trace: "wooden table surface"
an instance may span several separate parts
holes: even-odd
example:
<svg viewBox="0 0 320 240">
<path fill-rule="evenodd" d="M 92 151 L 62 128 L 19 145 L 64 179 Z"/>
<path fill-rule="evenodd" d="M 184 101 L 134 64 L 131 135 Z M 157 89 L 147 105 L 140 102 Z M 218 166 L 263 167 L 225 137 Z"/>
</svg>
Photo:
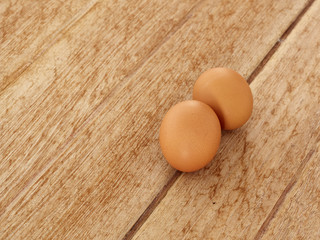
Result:
<svg viewBox="0 0 320 240">
<path fill-rule="evenodd" d="M 5 0 L 0 2 L 0 239 L 270 239 L 320 239 L 320 0 L 272 0 L 260 1 L 186 0 L 91 1 L 77 0 L 57 1 Z M 232 131 L 223 131 L 220 148 L 214 160 L 204 169 L 194 173 L 181 173 L 170 167 L 162 155 L 158 140 L 161 120 L 170 107 L 183 100 L 190 99 L 194 82 L 203 71 L 216 66 L 230 67 L 243 75 L 250 84 L 254 97 L 253 117 L 242 128 Z"/>
</svg>

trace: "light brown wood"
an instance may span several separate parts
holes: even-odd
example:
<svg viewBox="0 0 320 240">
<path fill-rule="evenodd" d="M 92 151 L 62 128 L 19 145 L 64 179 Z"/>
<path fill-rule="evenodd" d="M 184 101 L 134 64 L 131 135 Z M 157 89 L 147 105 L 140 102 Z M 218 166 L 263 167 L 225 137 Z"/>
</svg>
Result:
<svg viewBox="0 0 320 240">
<path fill-rule="evenodd" d="M 320 41 L 319 39 L 320 31 L 317 27 L 320 22 L 318 12 L 320 8 L 319 0 L 307 15 L 305 20 L 295 34 L 292 39 L 298 39 L 299 43 L 292 41 L 290 45 L 297 45 L 299 52 L 295 55 L 304 57 L 296 63 L 307 64 L 305 72 L 304 70 L 306 84 L 311 85 L 311 81 L 315 89 L 309 92 L 304 92 L 303 96 L 310 94 L 313 96 L 308 101 L 315 109 L 307 115 L 314 121 L 311 126 L 313 133 L 318 136 L 316 140 L 317 144 L 314 149 L 309 155 L 309 159 L 305 159 L 305 167 L 298 169 L 295 175 L 291 180 L 291 185 L 278 208 L 279 210 L 270 216 L 269 223 L 261 229 L 257 239 L 306 239 L 315 240 L 320 238 L 320 170 L 319 164 L 320 154 L 320 97 L 319 93 L 320 87 L 320 72 L 319 68 L 320 52 Z M 305 146 L 302 143 L 300 147 Z"/>
<path fill-rule="evenodd" d="M 196 2 L 192 0 L 181 5 L 179 1 L 171 2 L 170 9 L 164 9 L 165 3 L 153 3 L 149 1 L 132 2 L 130 6 L 125 1 L 117 4 L 108 1 L 95 4 L 88 13 L 66 32 L 62 38 L 24 72 L 14 84 L 7 88 L 0 96 L 0 116 L 1 120 L 0 143 L 1 148 L 0 155 L 4 160 L 1 165 L 0 174 L 1 185 L 0 190 L 0 213 L 2 213 L 11 201 L 38 175 L 56 159 L 58 153 L 62 151 L 75 136 L 82 125 L 86 123 L 92 114 L 105 99 L 112 99 L 113 92 L 124 84 L 126 80 L 145 60 L 164 39 L 180 24 Z"/>
<path fill-rule="evenodd" d="M 170 189 L 165 197 L 133 238 L 138 239 L 258 239 L 263 236 L 263 225 L 267 226 L 294 184 L 295 180 L 312 156 L 312 162 L 306 166 L 308 169 L 299 181 L 304 182 L 310 173 L 309 190 L 301 188 L 297 184 L 295 189 L 306 193 L 303 198 L 311 204 L 304 216 L 302 208 L 294 213 L 294 206 L 298 207 L 294 200 L 294 190 L 284 205 L 291 206 L 292 221 L 286 221 L 286 207 L 280 212 L 280 216 L 274 220 L 265 239 L 285 239 L 280 236 L 296 239 L 318 239 L 319 233 L 319 195 L 317 183 L 318 169 L 312 170 L 312 164 L 319 163 L 320 120 L 320 86 L 319 78 L 320 42 L 319 15 L 320 1 L 316 1 L 300 22 L 251 85 L 254 97 L 254 112 L 251 119 L 245 126 L 238 130 L 224 133 L 219 153 L 210 166 L 199 172 L 191 174 L 183 174 Z M 305 223 L 301 218 L 316 217 Z M 285 229 L 287 225 L 291 229 Z M 290 231 L 291 235 L 285 235 Z"/>
<path fill-rule="evenodd" d="M 281 207 L 270 224 L 261 235 L 263 239 L 306 239 L 315 240 L 320 239 L 320 169 L 319 165 L 320 153 L 320 144 L 313 153 L 312 157 L 306 165 L 300 177 L 294 181 L 294 186 L 290 192 L 287 195 Z"/>
<path fill-rule="evenodd" d="M 49 1 L 51 2 L 23 0 L 21 1 L 6 0 L 0 2 L 0 20 L 1 24 L 0 37 L 0 93 L 11 84 L 13 84 L 18 78 L 30 65 L 33 61 L 41 55 L 58 39 L 62 32 L 73 24 L 86 13 L 95 2 L 85 1 Z"/>
<path fill-rule="evenodd" d="M 248 77 L 303 8 L 307 1 L 260 1 L 214 2 L 208 1 L 172 2 L 142 1 L 131 3 L 126 2 L 112 3 L 96 3 L 69 28 L 64 31 L 56 42 L 34 61 L 22 75 L 5 88 L 0 97 L 0 118 L 2 122 L 0 128 L 0 155 L 3 160 L 0 165 L 0 207 L 0 238 L 25 238 L 29 236 L 36 238 L 86 238 L 117 239 L 123 237 L 174 173 L 162 157 L 158 143 L 158 127 L 164 114 L 174 103 L 190 97 L 192 86 L 197 76 L 207 68 L 220 65 L 231 67 Z M 240 140 L 242 135 L 239 131 L 234 133 Z M 189 195 L 197 189 L 190 188 Z M 206 177 L 203 171 L 198 173 Z"/>
</svg>

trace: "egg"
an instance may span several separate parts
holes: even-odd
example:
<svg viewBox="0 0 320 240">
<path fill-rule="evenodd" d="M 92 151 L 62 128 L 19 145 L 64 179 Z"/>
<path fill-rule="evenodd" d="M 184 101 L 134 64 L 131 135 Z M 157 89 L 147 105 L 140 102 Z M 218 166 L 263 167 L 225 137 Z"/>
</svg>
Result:
<svg viewBox="0 0 320 240">
<path fill-rule="evenodd" d="M 161 148 L 164 156 L 169 164 L 176 169 L 185 172 L 191 172 L 199 170 L 208 164 L 214 157 L 219 147 L 221 136 L 221 129 L 218 117 L 210 107 L 202 102 L 195 100 L 189 100 L 178 103 L 169 110 L 164 117 L 160 127 L 159 139 Z"/>
<path fill-rule="evenodd" d="M 215 112 L 219 118 L 222 129 L 229 130 L 239 128 L 247 122 L 251 115 L 253 107 L 253 97 L 249 86 L 245 79 L 238 73 L 228 68 L 213 68 L 202 73 L 197 80 L 194 86 L 193 93 L 193 99 L 201 101 L 209 105 Z"/>
</svg>

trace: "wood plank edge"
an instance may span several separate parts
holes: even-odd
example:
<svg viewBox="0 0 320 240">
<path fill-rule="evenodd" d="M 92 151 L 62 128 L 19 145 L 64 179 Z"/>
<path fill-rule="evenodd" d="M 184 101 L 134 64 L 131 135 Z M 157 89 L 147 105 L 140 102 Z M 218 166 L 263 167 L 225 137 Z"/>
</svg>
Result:
<svg viewBox="0 0 320 240">
<path fill-rule="evenodd" d="M 63 152 L 71 145 L 73 139 L 75 139 L 84 127 L 102 111 L 110 99 L 130 80 L 129 79 L 133 77 L 140 68 L 144 66 L 147 62 L 177 31 L 184 26 L 187 21 L 192 17 L 194 10 L 205 0 L 200 0 L 185 14 L 177 24 L 172 27 L 172 28 L 168 33 L 146 57 L 142 59 L 135 69 L 128 73 L 125 78 L 129 80 L 127 82 L 123 81 L 119 84 L 106 96 L 102 100 L 91 112 L 79 127 L 78 129 L 71 133 L 66 142 L 58 151 Z M 60 155 L 58 154 L 47 163 L 44 167 L 34 174 L 33 178 L 28 181 L 27 185 L 23 187 L 23 188 L 8 206 L 5 210 L 0 213 L 0 217 L 6 212 L 11 210 L 16 203 L 17 203 L 27 190 L 31 186 L 53 165 Z M 71 27 L 84 16 L 98 3 L 97 0 L 90 3 L 90 7 L 85 10 L 80 11 L 73 19 L 70 24 L 66 24 L 65 28 L 61 29 L 56 35 L 57 35 L 54 39 L 58 40 L 60 35 L 61 35 Z M 49 47 L 43 50 L 42 53 L 43 55 L 56 41 L 52 42 Z M 40 54 L 36 56 L 40 58 Z M 28 68 L 32 63 L 27 66 Z M 0 91 L 1 96 L 2 91 Z"/>
<path fill-rule="evenodd" d="M 150 204 L 126 234 L 123 240 L 128 240 L 132 239 L 137 232 L 160 203 L 161 201 L 166 195 L 169 190 L 174 184 L 182 174 L 182 172 L 177 171 L 167 183 L 160 191 Z M 307 11 L 308 11 L 315 1 L 316 0 L 310 0 L 306 5 L 300 12 L 292 23 L 288 27 L 262 60 L 250 75 L 247 80 L 248 84 L 251 84 L 257 76 L 264 68 L 271 58 L 273 56 L 280 46 L 290 34 L 295 27 L 300 21 Z M 274 217 L 284 201 L 286 196 L 294 186 L 299 176 L 303 170 L 305 166 L 312 156 L 314 152 L 312 149 L 307 155 L 299 167 L 297 171 L 281 195 L 259 230 L 254 239 L 261 239 L 268 226 Z M 151 56 L 154 54 L 150 54 L 150 58 Z M 194 9 L 195 7 L 191 8 Z"/>
<path fill-rule="evenodd" d="M 310 150 L 306 156 L 301 163 L 299 167 L 294 175 L 282 193 L 270 212 L 261 226 L 253 240 L 258 240 L 262 238 L 267 229 L 271 222 L 275 217 L 280 208 L 284 202 L 288 194 L 292 189 L 295 185 L 305 167 L 315 152 L 315 150 Z"/>
<path fill-rule="evenodd" d="M 298 15 L 296 18 L 289 26 L 278 40 L 273 46 L 263 59 L 258 65 L 248 78 L 247 81 L 250 84 L 256 77 L 264 68 L 271 58 L 275 53 L 280 46 L 287 38 L 295 27 L 300 21 L 301 19 L 308 10 L 312 6 L 315 1 L 316 0 L 310 0 Z"/>
<path fill-rule="evenodd" d="M 141 215 L 124 237 L 123 240 L 129 240 L 133 238 L 136 233 L 149 217 L 165 197 L 167 193 L 172 186 L 176 181 L 182 174 L 182 172 L 178 171 L 176 171 L 166 184 L 163 187 L 156 196 L 150 204 Z"/>
</svg>

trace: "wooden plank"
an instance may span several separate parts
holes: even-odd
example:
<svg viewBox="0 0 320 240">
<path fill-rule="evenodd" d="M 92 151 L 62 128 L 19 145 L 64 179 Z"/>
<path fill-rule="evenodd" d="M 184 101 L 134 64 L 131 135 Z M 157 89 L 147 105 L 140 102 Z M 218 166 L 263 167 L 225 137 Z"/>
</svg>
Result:
<svg viewBox="0 0 320 240">
<path fill-rule="evenodd" d="M 59 40 L 9 87 L 0 96 L 0 158 L 2 159 L 0 171 L 0 215 L 30 182 L 58 153 L 64 149 L 70 140 L 76 136 L 78 130 L 105 99 L 112 97 L 113 91 L 125 83 L 127 78 L 153 53 L 159 44 L 182 22 L 189 17 L 188 13 L 196 2 L 192 0 L 182 4 L 178 1 L 170 2 L 170 9 L 165 2 L 153 2 L 143 0 L 129 4 L 125 0 L 115 3 L 110 1 L 98 3 L 81 19 L 77 23 L 64 33 L 64 37 Z"/>
<path fill-rule="evenodd" d="M 202 171 L 191 174 L 182 174 L 169 190 L 167 194 L 134 237 L 136 239 L 248 239 L 259 238 L 259 229 L 272 213 L 288 190 L 297 171 L 299 172 L 313 154 L 319 157 L 320 125 L 320 96 L 320 73 L 319 69 L 320 51 L 320 30 L 318 26 L 320 22 L 319 13 L 320 1 L 316 1 L 254 81 L 251 86 L 254 97 L 254 109 L 252 119 L 243 127 L 233 132 L 224 132 L 220 150 L 212 164 Z M 317 216 L 315 229 L 311 225 L 311 219 L 306 224 L 306 233 L 310 233 L 311 238 L 318 235 L 318 228 L 319 212 L 314 212 L 318 207 L 319 192 L 315 193 L 316 189 L 316 182 L 310 182 L 314 187 L 311 195 L 306 195 L 313 208 L 303 216 L 305 218 Z M 303 229 L 303 220 L 296 222 L 291 222 L 291 228 Z M 281 219 L 272 226 L 278 225 L 276 233 L 286 226 L 279 227 Z M 269 238 L 267 234 L 266 239 L 282 239 L 279 235 Z M 300 217 L 300 210 L 293 217 Z M 289 215 L 282 216 L 291 219 Z M 299 229 L 295 236 L 299 236 Z M 287 239 L 298 239 L 294 237 Z"/>
<path fill-rule="evenodd" d="M 58 151 L 47 150 L 48 146 L 36 151 L 44 151 L 33 159 L 51 160 L 45 167 L 37 171 L 36 175 L 15 201 L 9 206 L 0 219 L 0 229 L 4 229 L 2 237 L 25 237 L 32 233 L 33 237 L 81 238 L 122 238 L 174 172 L 163 159 L 159 150 L 157 133 L 161 119 L 168 108 L 178 101 L 190 97 L 193 82 L 202 71 L 210 66 L 221 65 L 232 67 L 247 76 L 252 72 L 282 33 L 299 13 L 306 3 L 301 1 L 291 2 L 239 2 L 227 4 L 223 1 L 218 2 L 204 1 L 194 11 L 194 15 L 179 25 L 180 29 L 165 40 L 162 46 L 133 74 L 123 74 L 129 78 L 122 84 L 106 99 L 102 97 L 94 100 L 102 102 L 85 123 L 80 130 L 75 131 Z M 75 101 L 80 102 L 77 108 L 83 115 L 89 108 L 89 98 L 80 98 Z M 73 109 L 71 121 L 67 115 L 54 120 L 64 119 L 68 128 L 78 121 Z M 61 141 L 59 137 L 52 136 L 46 142 Z M 258 11 L 263 17 L 259 19 L 255 18 Z M 110 68 L 107 63 L 100 68 Z M 239 59 L 247 63 L 241 66 Z M 162 19 L 167 13 L 166 9 L 162 14 Z M 254 8 L 256 12 L 246 10 Z M 119 83 L 118 77 L 113 83 Z M 227 27 L 231 32 L 224 32 Z"/>
<path fill-rule="evenodd" d="M 320 239 L 320 170 L 319 162 L 320 156 L 320 145 L 318 145 L 315 152 L 313 152 L 312 158 L 308 160 L 304 170 L 302 172 L 298 172 L 298 179 L 294 178 L 291 191 L 285 196 L 285 199 L 278 212 L 270 218 L 270 225 L 266 225 L 266 229 L 262 229 L 261 234 L 255 239 L 306 239 L 315 240 Z M 318 71 L 318 77 L 320 74 Z M 319 130 L 319 128 L 315 130 Z M 318 142 L 320 142 L 319 138 Z"/>
<path fill-rule="evenodd" d="M 57 40 L 63 30 L 69 27 L 86 13 L 95 2 L 79 1 L 17 1 L 9 0 L 0 2 L 0 67 L 0 93 L 8 86 L 14 82 L 20 74 L 22 74 L 32 63 L 37 58 Z"/>
</svg>

